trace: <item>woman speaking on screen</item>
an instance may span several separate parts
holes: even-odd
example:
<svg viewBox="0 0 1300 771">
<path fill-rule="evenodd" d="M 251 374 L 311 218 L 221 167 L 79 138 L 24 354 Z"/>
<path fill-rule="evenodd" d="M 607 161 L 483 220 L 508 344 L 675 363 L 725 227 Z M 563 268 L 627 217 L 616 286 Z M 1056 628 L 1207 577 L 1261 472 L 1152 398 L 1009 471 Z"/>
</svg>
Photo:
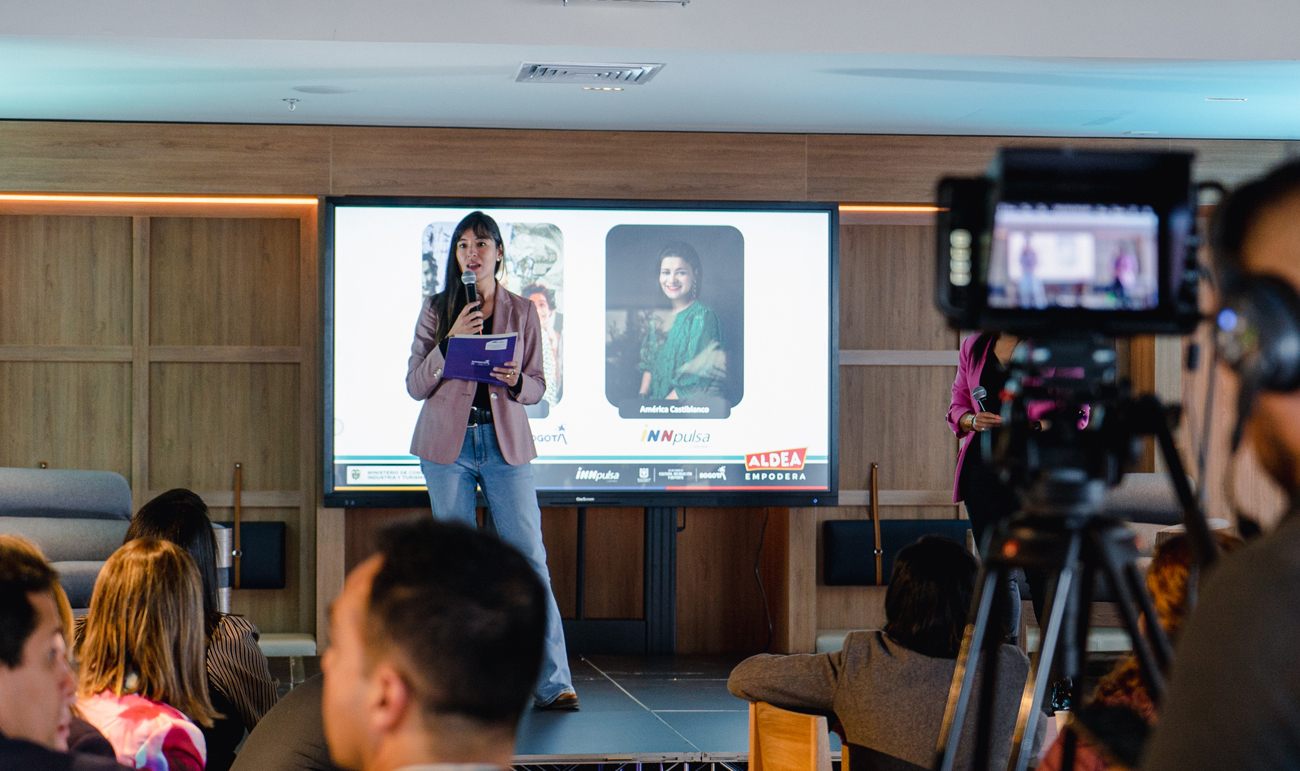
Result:
<svg viewBox="0 0 1300 771">
<path fill-rule="evenodd" d="M 661 290 L 671 303 L 672 310 L 666 321 L 657 316 L 651 317 L 641 347 L 639 368 L 643 372 L 639 392 L 642 397 L 651 399 L 686 400 L 704 397 L 721 397 L 726 374 L 725 343 L 721 324 L 716 313 L 698 299 L 704 278 L 702 265 L 696 249 L 684 242 L 672 242 L 660 251 L 658 279 Z"/>
<path fill-rule="evenodd" d="M 537 455 L 524 405 L 537 403 L 545 392 L 539 316 L 533 303 L 507 291 L 498 281 L 504 273 L 503 241 L 495 220 L 480 211 L 464 217 L 453 232 L 442 292 L 425 300 L 416 328 L 406 381 L 409 395 L 424 402 L 414 431 L 411 452 L 420 458 L 435 519 L 476 526 L 476 488 L 481 485 L 488 502 L 487 526 L 527 557 L 548 591 L 547 635 L 541 676 L 533 697 L 538 708 L 577 709 L 578 700 L 572 686 L 560 613 L 551 589 L 534 482 L 530 462 Z M 442 377 L 449 335 L 519 333 L 514 360 L 492 370 L 498 385 Z M 479 300 L 469 304 L 462 279 L 464 271 L 475 275 Z"/>
</svg>

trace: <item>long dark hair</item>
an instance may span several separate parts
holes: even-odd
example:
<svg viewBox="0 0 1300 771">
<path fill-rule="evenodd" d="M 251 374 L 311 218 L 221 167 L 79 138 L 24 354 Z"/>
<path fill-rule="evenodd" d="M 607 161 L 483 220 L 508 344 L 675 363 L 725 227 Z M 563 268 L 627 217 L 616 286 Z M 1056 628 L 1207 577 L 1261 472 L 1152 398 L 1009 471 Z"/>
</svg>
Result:
<svg viewBox="0 0 1300 771">
<path fill-rule="evenodd" d="M 195 562 L 202 582 L 203 608 L 207 637 L 210 638 L 220 620 L 218 605 L 218 584 L 216 562 L 216 541 L 207 506 L 198 494 L 184 488 L 175 488 L 159 495 L 141 507 L 131 521 L 123 543 L 142 538 L 150 538 L 170 542 L 184 549 Z"/>
<path fill-rule="evenodd" d="M 499 282 L 505 270 L 504 245 L 498 225 L 491 217 L 480 211 L 474 211 L 462 219 L 453 231 L 447 261 L 444 272 L 443 291 L 432 298 L 438 322 L 437 336 L 439 343 L 449 336 L 450 330 L 467 303 L 466 296 L 461 280 L 462 271 L 456 256 L 457 243 L 465 232 L 472 230 L 479 237 L 492 239 L 502 255 L 496 266 L 495 276 Z"/>
<path fill-rule="evenodd" d="M 693 274 L 693 284 L 692 299 L 698 299 L 701 293 L 704 277 L 702 262 L 695 248 L 687 242 L 681 241 L 674 241 L 666 244 L 661 250 L 655 267 L 656 275 L 662 268 L 662 262 L 665 257 L 677 257 L 682 259 L 691 267 Z"/>
<path fill-rule="evenodd" d="M 925 536 L 915 543 L 900 550 L 895 559 L 885 602 L 887 622 L 884 631 L 894 641 L 922 655 L 939 658 L 956 658 L 962 641 L 978 568 L 975 558 L 966 548 L 951 539 L 938 536 Z"/>
</svg>

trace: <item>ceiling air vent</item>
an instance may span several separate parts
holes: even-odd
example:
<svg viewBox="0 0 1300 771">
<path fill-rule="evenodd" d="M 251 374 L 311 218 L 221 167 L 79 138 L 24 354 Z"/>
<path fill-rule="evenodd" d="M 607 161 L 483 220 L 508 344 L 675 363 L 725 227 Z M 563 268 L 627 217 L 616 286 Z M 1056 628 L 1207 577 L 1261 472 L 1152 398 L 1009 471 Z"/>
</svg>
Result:
<svg viewBox="0 0 1300 771">
<path fill-rule="evenodd" d="M 666 64 L 660 63 L 551 63 L 523 62 L 516 77 L 516 82 L 574 84 L 588 86 L 613 86 L 642 85 L 650 81 Z"/>
</svg>

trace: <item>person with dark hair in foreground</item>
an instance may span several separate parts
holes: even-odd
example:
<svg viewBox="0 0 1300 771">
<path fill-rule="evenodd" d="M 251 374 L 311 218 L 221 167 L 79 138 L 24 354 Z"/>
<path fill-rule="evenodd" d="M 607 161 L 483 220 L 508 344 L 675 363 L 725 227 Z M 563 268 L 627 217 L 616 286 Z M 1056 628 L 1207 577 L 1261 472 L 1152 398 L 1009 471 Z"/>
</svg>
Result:
<svg viewBox="0 0 1300 771">
<path fill-rule="evenodd" d="M 0 768 L 30 771 L 121 771 L 113 760 L 96 756 L 58 752 L 55 748 L 67 742 L 67 731 L 76 694 L 76 681 L 68 661 L 62 620 L 51 587 L 57 583 L 57 574 L 36 552 L 12 543 L 0 543 Z"/>
<path fill-rule="evenodd" d="M 547 618 L 547 592 L 525 556 L 500 540 L 459 525 L 425 520 L 388 529 L 382 536 L 379 553 L 354 568 L 331 609 L 331 643 L 322 660 L 324 734 L 335 764 L 356 771 L 384 771 L 425 764 L 455 764 L 480 768 L 507 768 L 511 765 L 517 725 L 541 669 Z"/>
<path fill-rule="evenodd" d="M 895 769 L 926 769 L 932 763 L 978 572 L 976 560 L 963 546 L 947 538 L 928 536 L 898 552 L 885 600 L 887 623 L 884 630 L 855 632 L 848 636 L 841 651 L 825 654 L 757 655 L 738 664 L 727 683 L 732 695 L 752 701 L 763 701 L 788 709 L 832 715 L 837 717 L 852 748 L 853 765 Z M 1017 647 L 998 645 L 998 686 L 995 705 L 992 769 L 1005 767 L 1029 660 Z M 964 724 L 957 767 L 968 768 L 973 754 L 976 722 L 973 705 Z"/>
<path fill-rule="evenodd" d="M 1248 395 L 1242 407 L 1243 435 L 1268 475 L 1289 494 L 1290 508 L 1275 530 L 1220 560 L 1201 584 L 1198 604 L 1184 626 L 1160 718 L 1141 765 L 1144 771 L 1194 771 L 1214 769 L 1276 769 L 1300 767 L 1300 622 L 1300 442 L 1300 393 L 1289 384 L 1266 382 L 1292 366 L 1278 359 L 1294 355 L 1294 335 L 1300 286 L 1300 162 L 1291 162 L 1233 192 L 1216 210 L 1211 235 L 1219 288 L 1224 296 L 1253 294 L 1255 309 L 1273 313 L 1272 324 L 1256 326 L 1258 319 L 1240 317 L 1242 357 L 1235 378 Z M 1270 337 L 1275 348 L 1259 350 Z"/>
</svg>

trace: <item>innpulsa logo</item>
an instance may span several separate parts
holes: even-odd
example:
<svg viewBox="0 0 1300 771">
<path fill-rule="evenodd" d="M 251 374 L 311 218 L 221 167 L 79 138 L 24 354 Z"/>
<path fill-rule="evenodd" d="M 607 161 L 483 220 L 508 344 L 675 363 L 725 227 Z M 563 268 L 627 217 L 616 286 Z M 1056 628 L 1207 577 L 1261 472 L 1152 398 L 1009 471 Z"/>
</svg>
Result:
<svg viewBox="0 0 1300 771">
<path fill-rule="evenodd" d="M 565 427 L 561 424 L 555 433 L 549 434 L 534 434 L 533 439 L 536 444 L 563 444 L 567 446 L 567 439 L 565 433 Z"/>
<path fill-rule="evenodd" d="M 620 472 L 616 471 L 603 471 L 592 469 L 585 469 L 580 466 L 576 473 L 576 479 L 583 481 L 617 481 L 620 477 Z"/>
<path fill-rule="evenodd" d="M 639 441 L 647 443 L 665 443 L 673 445 L 685 444 L 694 445 L 706 445 L 710 439 L 710 434 L 693 429 L 689 432 L 671 429 L 650 429 L 646 426 L 643 430 Z"/>
</svg>

